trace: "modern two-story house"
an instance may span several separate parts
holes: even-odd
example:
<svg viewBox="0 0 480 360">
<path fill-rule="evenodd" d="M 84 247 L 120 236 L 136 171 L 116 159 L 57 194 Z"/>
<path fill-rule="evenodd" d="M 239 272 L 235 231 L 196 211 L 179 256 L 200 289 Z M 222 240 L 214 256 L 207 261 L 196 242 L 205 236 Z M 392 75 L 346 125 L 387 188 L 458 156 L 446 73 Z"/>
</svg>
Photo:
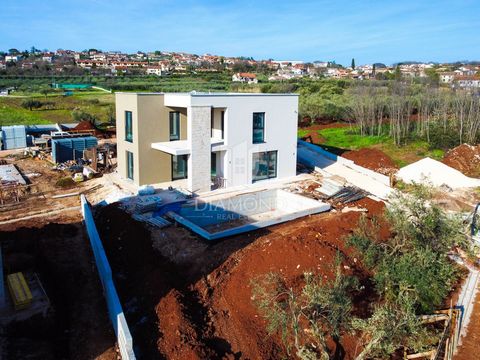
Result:
<svg viewBox="0 0 480 360">
<path fill-rule="evenodd" d="M 154 184 L 182 180 L 190 191 L 199 192 L 209 191 L 213 188 L 228 187 L 251 184 L 255 182 L 296 176 L 298 96 L 294 94 L 213 93 L 193 93 L 116 93 L 116 112 L 118 171 L 121 177 L 125 178 L 137 185 Z"/>
</svg>

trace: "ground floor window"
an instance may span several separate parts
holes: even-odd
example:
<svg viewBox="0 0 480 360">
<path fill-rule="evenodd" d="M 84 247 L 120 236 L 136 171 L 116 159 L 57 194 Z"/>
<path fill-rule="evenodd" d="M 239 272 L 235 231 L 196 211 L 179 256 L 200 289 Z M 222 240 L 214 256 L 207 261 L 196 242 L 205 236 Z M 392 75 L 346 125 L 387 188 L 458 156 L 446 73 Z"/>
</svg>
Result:
<svg viewBox="0 0 480 360">
<path fill-rule="evenodd" d="M 211 153 L 211 176 L 214 177 L 217 175 L 217 158 L 217 154 L 215 153 Z"/>
<path fill-rule="evenodd" d="M 188 174 L 187 166 L 188 162 L 188 155 L 182 155 L 178 156 L 172 156 L 172 180 L 186 179 Z"/>
<path fill-rule="evenodd" d="M 264 152 L 253 153 L 252 164 L 252 178 L 253 182 L 266 179 L 273 178 L 277 177 L 277 151 L 270 151 Z"/>
<path fill-rule="evenodd" d="M 134 162 L 133 153 L 129 151 L 126 151 L 127 167 L 127 178 L 133 180 L 134 176 Z"/>
</svg>

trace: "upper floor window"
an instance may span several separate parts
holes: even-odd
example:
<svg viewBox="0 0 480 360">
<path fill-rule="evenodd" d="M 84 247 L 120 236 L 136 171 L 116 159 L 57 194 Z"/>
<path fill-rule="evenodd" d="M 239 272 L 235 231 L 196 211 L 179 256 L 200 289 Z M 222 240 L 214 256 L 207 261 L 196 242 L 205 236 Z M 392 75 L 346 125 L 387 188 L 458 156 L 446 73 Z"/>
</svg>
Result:
<svg viewBox="0 0 480 360">
<path fill-rule="evenodd" d="M 169 116 L 170 130 L 170 141 L 180 140 L 180 113 L 178 112 L 170 112 Z"/>
<path fill-rule="evenodd" d="M 224 139 L 225 121 L 225 111 L 221 111 L 221 138 Z"/>
<path fill-rule="evenodd" d="M 253 143 L 263 143 L 264 141 L 265 116 L 265 113 L 253 113 Z"/>
<path fill-rule="evenodd" d="M 132 116 L 132 112 L 130 111 L 125 111 L 125 140 L 129 142 L 133 142 L 133 131 Z"/>
</svg>

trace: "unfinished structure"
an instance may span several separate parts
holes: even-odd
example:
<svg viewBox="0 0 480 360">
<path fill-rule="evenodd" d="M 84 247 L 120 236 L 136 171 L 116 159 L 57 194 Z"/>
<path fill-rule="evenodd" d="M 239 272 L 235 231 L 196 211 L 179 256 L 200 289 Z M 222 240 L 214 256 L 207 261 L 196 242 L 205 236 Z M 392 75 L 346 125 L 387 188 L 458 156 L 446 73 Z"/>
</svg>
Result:
<svg viewBox="0 0 480 360">
<path fill-rule="evenodd" d="M 298 107 L 298 94 L 193 93 L 116 93 L 116 104 L 118 161 L 118 174 L 137 185 L 152 184 L 182 180 L 185 187 L 191 191 L 200 192 L 209 191 L 213 188 L 246 185 L 258 181 L 296 176 L 296 142 Z"/>
</svg>

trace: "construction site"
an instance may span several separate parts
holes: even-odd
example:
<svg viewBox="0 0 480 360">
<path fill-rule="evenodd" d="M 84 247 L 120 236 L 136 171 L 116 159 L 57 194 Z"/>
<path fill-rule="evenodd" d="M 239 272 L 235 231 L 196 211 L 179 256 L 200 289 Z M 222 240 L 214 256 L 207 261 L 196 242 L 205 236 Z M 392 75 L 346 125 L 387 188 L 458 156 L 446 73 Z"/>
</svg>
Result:
<svg viewBox="0 0 480 360">
<path fill-rule="evenodd" d="M 0 234 L 2 279 L 0 313 L 0 357 L 7 359 L 27 358 L 50 359 L 64 358 L 85 359 L 264 359 L 295 358 L 279 333 L 269 333 L 267 321 L 252 301 L 253 280 L 272 271 L 278 273 L 288 288 L 300 289 L 307 272 L 320 274 L 327 282 L 335 277 L 331 266 L 340 254 L 342 273 L 357 277 L 359 285 L 351 294 L 353 316 L 367 318 L 379 300 L 371 271 L 347 239 L 357 228 L 360 221 L 378 221 L 379 242 L 391 238 L 392 229 L 383 216 L 393 193 L 406 184 L 425 181 L 435 186 L 434 202 L 447 212 L 462 214 L 473 241 L 478 241 L 475 206 L 480 200 L 478 166 L 472 165 L 480 156 L 478 149 L 463 145 L 447 154 L 443 164 L 429 158 L 398 169 L 388 156 L 373 149 L 335 155 L 307 141 L 299 141 L 297 147 L 297 176 L 286 179 L 196 194 L 181 187 L 133 186 L 123 181 L 116 171 L 115 140 L 97 133 L 84 124 L 81 129 L 46 129 L 34 136 L 31 128 L 25 131 L 27 144 L 19 149 L 6 149 L 0 155 Z M 436 333 L 428 348 L 416 353 L 409 349 L 398 349 L 392 358 L 469 359 L 480 335 L 480 314 L 478 288 L 478 259 L 458 252 L 451 255 L 462 274 L 440 306 L 433 312 L 423 314 L 422 321 Z M 358 344 L 358 332 L 341 332 L 339 343 L 327 336 L 326 343 L 333 359 L 356 359 L 365 345 Z"/>
</svg>

